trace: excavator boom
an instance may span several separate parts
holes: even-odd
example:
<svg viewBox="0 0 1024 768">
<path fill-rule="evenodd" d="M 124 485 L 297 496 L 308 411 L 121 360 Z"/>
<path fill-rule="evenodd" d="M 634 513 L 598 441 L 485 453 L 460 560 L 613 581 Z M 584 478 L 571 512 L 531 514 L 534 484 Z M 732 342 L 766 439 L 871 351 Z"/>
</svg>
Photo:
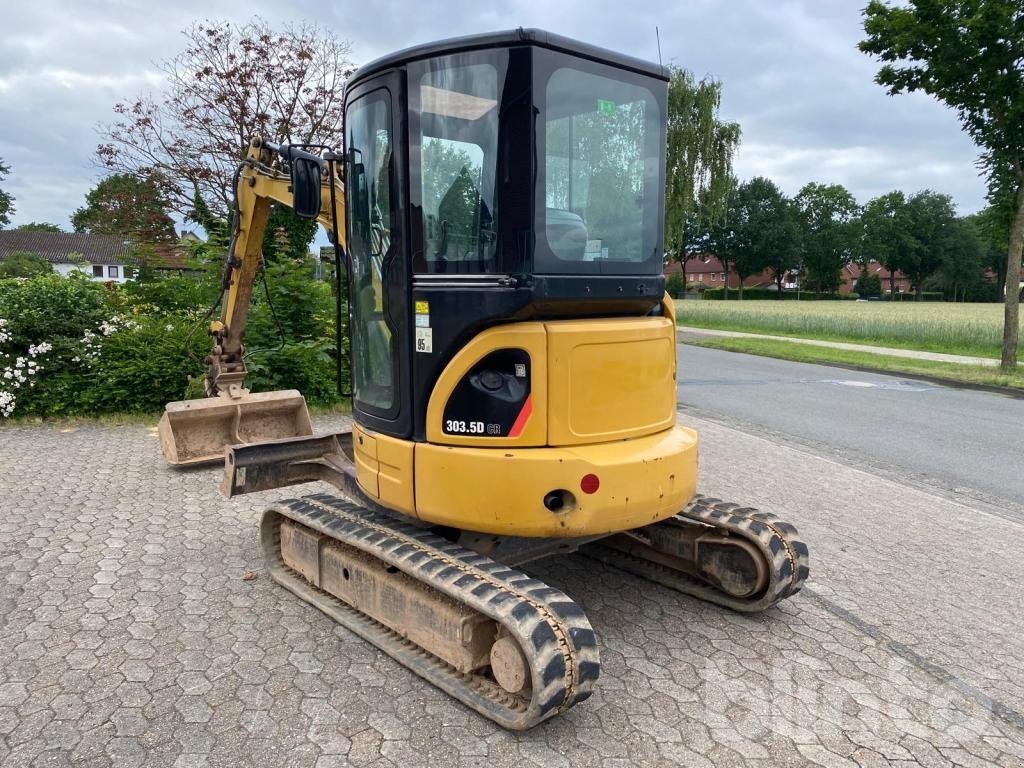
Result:
<svg viewBox="0 0 1024 768">
<path fill-rule="evenodd" d="M 232 239 L 224 268 L 220 317 L 210 323 L 209 332 L 213 343 L 205 379 L 206 398 L 168 403 L 157 428 L 164 458 L 172 465 L 189 465 L 223 461 L 226 446 L 312 435 L 312 427 L 304 398 L 297 390 L 252 393 L 244 387 L 246 375 L 244 336 L 255 281 L 262 267 L 261 248 L 272 204 L 285 205 L 307 218 L 317 218 L 337 245 L 344 247 L 344 189 L 333 168 L 334 158 L 325 159 L 294 147 L 274 145 L 259 138 L 253 140 L 236 176 Z M 330 171 L 325 177 L 321 170 L 325 164 Z"/>
</svg>

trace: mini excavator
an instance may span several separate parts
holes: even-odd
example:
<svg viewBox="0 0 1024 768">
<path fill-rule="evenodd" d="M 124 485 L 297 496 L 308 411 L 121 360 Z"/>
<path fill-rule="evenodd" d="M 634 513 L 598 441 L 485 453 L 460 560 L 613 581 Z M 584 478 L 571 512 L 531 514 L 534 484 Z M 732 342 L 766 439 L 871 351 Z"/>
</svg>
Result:
<svg viewBox="0 0 1024 768">
<path fill-rule="evenodd" d="M 663 244 L 667 72 L 663 67 L 537 30 L 520 29 L 419 45 L 360 68 L 347 85 L 343 151 L 253 140 L 237 174 L 234 234 L 225 265 L 222 316 L 209 326 L 213 342 L 206 379 L 207 398 L 168 404 L 159 429 L 164 455 L 172 465 L 225 460 L 222 492 L 230 496 L 310 482 L 326 482 L 343 495 L 318 493 L 273 504 L 262 516 L 261 540 L 269 572 L 277 582 L 461 702 L 509 729 L 526 729 L 588 698 L 601 670 L 596 636 L 580 606 L 564 593 L 516 569 L 535 559 L 576 551 L 671 589 L 739 611 L 761 611 L 798 592 L 808 574 L 808 551 L 794 527 L 771 514 L 696 495 L 698 435 L 676 424 L 675 311 L 664 292 Z M 243 334 L 269 208 L 275 202 L 323 224 L 334 246 L 337 281 L 346 280 L 353 423 L 350 430 L 315 436 L 300 393 L 246 391 Z"/>
</svg>

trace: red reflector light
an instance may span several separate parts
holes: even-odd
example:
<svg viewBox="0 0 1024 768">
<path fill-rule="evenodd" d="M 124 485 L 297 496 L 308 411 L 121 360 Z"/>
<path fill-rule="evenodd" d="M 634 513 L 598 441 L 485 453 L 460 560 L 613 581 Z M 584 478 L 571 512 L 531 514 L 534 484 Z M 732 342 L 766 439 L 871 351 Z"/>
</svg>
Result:
<svg viewBox="0 0 1024 768">
<path fill-rule="evenodd" d="M 600 485 L 599 478 L 594 474 L 586 474 L 581 480 L 580 487 L 583 492 L 587 494 L 592 494 L 597 491 Z"/>
</svg>

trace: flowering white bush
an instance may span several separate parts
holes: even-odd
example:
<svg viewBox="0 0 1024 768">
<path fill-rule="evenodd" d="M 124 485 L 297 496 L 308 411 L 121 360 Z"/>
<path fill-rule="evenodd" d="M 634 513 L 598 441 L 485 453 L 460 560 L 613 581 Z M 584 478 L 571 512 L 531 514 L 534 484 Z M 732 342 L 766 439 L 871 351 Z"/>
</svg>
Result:
<svg viewBox="0 0 1024 768">
<path fill-rule="evenodd" d="M 16 392 L 24 386 L 35 387 L 36 378 L 43 368 L 36 359 L 52 350 L 52 345 L 46 342 L 29 346 L 27 356 L 14 356 L 3 350 L 2 345 L 10 341 L 12 335 L 6 329 L 9 321 L 0 317 L 0 417 L 7 418 L 12 415 L 17 403 Z"/>
<path fill-rule="evenodd" d="M 103 336 L 109 336 L 120 330 L 130 330 L 139 328 L 139 323 L 121 315 L 114 315 L 110 320 L 101 322 L 99 328 Z"/>
<path fill-rule="evenodd" d="M 87 367 L 99 357 L 102 339 L 123 330 L 133 330 L 140 327 L 139 323 L 121 315 L 115 315 L 109 320 L 101 321 L 98 328 L 99 333 L 86 330 L 79 341 L 81 348 L 80 353 L 72 358 L 73 363 L 84 363 Z"/>
</svg>

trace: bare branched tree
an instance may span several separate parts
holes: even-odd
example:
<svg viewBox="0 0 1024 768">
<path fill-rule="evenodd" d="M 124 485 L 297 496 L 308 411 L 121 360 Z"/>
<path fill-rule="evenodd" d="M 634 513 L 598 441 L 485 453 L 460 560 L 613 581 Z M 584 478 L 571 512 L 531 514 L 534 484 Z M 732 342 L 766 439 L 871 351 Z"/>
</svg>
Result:
<svg viewBox="0 0 1024 768">
<path fill-rule="evenodd" d="M 157 173 L 169 183 L 165 193 L 170 207 L 182 214 L 191 213 L 196 192 L 217 216 L 229 210 L 232 176 L 252 137 L 261 136 L 275 142 L 312 143 L 340 146 L 342 135 L 344 85 L 352 70 L 351 45 L 324 28 L 308 23 L 274 28 L 257 16 L 244 25 L 206 21 L 194 25 L 184 32 L 188 48 L 160 65 L 168 80 L 162 95 L 143 95 L 115 105 L 116 121 L 101 127 L 102 142 L 97 149 L 98 161 L 110 171 L 144 177 Z"/>
</svg>

